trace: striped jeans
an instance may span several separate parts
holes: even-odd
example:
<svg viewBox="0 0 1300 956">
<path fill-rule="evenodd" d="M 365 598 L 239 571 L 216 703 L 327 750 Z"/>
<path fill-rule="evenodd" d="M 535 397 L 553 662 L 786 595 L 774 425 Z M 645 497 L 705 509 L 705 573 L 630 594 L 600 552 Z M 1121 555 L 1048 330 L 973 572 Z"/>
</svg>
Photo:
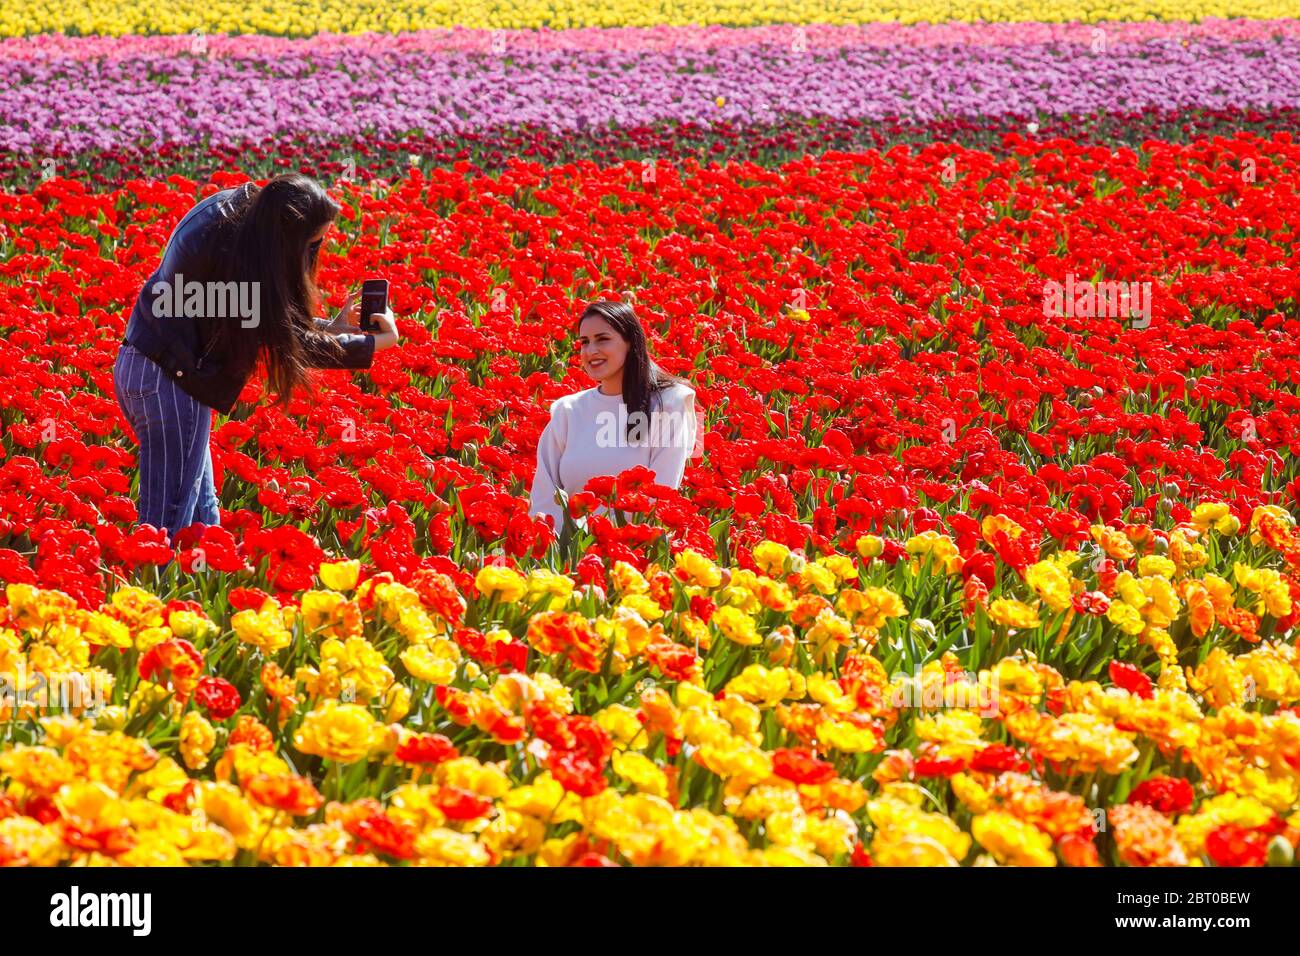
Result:
<svg viewBox="0 0 1300 956">
<path fill-rule="evenodd" d="M 119 349 L 113 372 L 117 400 L 140 445 L 137 508 L 140 521 L 168 531 L 171 536 L 195 522 L 210 526 L 220 523 L 209 444 L 212 410 L 180 389 L 161 367 L 125 341 Z"/>
</svg>

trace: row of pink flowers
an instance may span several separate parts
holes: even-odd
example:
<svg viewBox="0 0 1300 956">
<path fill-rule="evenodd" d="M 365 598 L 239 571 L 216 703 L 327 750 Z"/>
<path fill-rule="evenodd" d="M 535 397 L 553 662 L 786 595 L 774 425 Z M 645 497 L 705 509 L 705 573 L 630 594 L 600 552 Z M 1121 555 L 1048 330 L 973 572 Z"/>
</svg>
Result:
<svg viewBox="0 0 1300 956">
<path fill-rule="evenodd" d="M 447 51 L 600 50 L 655 51 L 697 50 L 764 45 L 817 48 L 876 46 L 886 47 L 981 46 L 1011 46 L 1048 43 L 1108 44 L 1137 43 L 1163 39 L 1184 40 L 1202 39 L 1255 40 L 1277 37 L 1300 37 L 1300 20 L 1207 19 L 1201 22 L 983 23 L 825 25 L 771 25 L 751 28 L 658 26 L 651 28 L 586 28 L 567 30 L 483 30 L 460 28 L 393 34 L 346 35 L 323 33 L 304 40 L 251 34 L 238 36 L 189 34 L 164 36 L 76 37 L 58 34 L 0 39 L 0 58 L 31 59 L 54 57 L 82 58 L 197 53 L 213 56 L 265 56 L 291 49 L 298 51 L 377 50 L 396 52 Z"/>
</svg>

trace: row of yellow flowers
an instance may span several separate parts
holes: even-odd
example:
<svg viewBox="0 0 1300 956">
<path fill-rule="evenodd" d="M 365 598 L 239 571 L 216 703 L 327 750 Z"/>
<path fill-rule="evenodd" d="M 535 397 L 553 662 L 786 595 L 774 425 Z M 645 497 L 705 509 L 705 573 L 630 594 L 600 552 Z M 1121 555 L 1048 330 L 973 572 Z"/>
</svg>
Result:
<svg viewBox="0 0 1300 956">
<path fill-rule="evenodd" d="M 652 4 L 613 0 L 597 4 L 567 0 L 324 0 L 304 4 L 282 0 L 253 4 L 237 0 L 183 0 L 162 6 L 138 0 L 33 0 L 0 8 L 0 36 L 55 32 L 101 35 L 207 33 L 262 33 L 306 37 L 321 32 L 347 33 L 390 32 L 443 28 L 518 29 L 677 25 L 848 24 L 879 22 L 1081 22 L 1187 19 L 1188 9 L 1174 0 L 1098 4 L 1071 0 L 838 0 L 771 0 L 757 4 L 748 0 L 661 0 Z M 1273 19 L 1295 16 L 1296 6 L 1283 0 L 1206 0 L 1195 10 L 1198 17 Z"/>
<path fill-rule="evenodd" d="M 882 561 L 883 541 L 865 536 L 854 553 L 809 557 L 766 541 L 741 566 L 725 567 L 687 550 L 666 567 L 612 564 L 603 588 L 551 572 L 482 566 L 467 597 L 444 575 L 419 572 L 408 583 L 364 575 L 357 561 L 321 565 L 321 586 L 284 605 L 252 589 L 229 590 L 227 614 L 124 586 L 101 609 L 83 610 L 63 594 L 10 583 L 0 613 L 5 748 L 0 755 L 0 860 L 12 864 L 500 864 L 504 863 L 1057 865 L 1291 862 L 1300 830 L 1300 660 L 1289 626 L 1300 587 L 1300 535 L 1283 510 L 1260 508 L 1245 529 L 1213 503 L 1158 538 L 1149 527 L 1093 528 L 1096 552 L 1059 552 L 1001 577 L 992 592 L 968 571 L 954 541 L 932 532 L 910 538 L 896 567 Z M 991 545 L 1024 532 L 1006 518 L 986 518 L 981 533 Z M 1207 569 L 1230 546 L 1255 558 L 1219 575 Z M 1097 645 L 1112 649 L 1097 666 L 1078 655 Z"/>
</svg>

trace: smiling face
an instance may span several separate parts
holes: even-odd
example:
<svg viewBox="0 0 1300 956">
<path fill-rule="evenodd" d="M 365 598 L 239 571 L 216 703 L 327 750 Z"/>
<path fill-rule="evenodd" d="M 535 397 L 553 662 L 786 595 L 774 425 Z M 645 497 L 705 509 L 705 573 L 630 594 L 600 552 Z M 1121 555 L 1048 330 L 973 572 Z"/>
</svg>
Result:
<svg viewBox="0 0 1300 956">
<path fill-rule="evenodd" d="M 601 391 L 606 394 L 621 394 L 623 370 L 629 349 L 629 343 L 602 317 L 593 315 L 581 320 L 577 342 L 582 366 L 589 376 L 601 386 Z"/>
</svg>

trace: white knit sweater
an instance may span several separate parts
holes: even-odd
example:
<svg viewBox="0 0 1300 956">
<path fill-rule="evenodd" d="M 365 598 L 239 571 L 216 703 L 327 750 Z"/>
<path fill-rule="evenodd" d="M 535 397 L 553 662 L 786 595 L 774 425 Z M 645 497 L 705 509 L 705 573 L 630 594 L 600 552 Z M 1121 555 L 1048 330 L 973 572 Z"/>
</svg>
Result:
<svg viewBox="0 0 1300 956">
<path fill-rule="evenodd" d="M 622 395 L 606 396 L 595 387 L 559 398 L 551 404 L 551 417 L 538 442 L 537 466 L 530 493 L 530 514 L 553 516 L 557 532 L 562 525 L 566 508 L 554 500 L 558 488 L 567 496 L 581 492 L 589 479 L 598 476 L 613 476 L 641 464 L 655 473 L 657 483 L 674 488 L 680 485 L 687 461 L 692 455 L 698 433 L 693 390 L 688 385 L 674 384 L 653 395 L 651 420 L 641 423 L 641 434 L 626 438 L 628 414 Z"/>
</svg>

